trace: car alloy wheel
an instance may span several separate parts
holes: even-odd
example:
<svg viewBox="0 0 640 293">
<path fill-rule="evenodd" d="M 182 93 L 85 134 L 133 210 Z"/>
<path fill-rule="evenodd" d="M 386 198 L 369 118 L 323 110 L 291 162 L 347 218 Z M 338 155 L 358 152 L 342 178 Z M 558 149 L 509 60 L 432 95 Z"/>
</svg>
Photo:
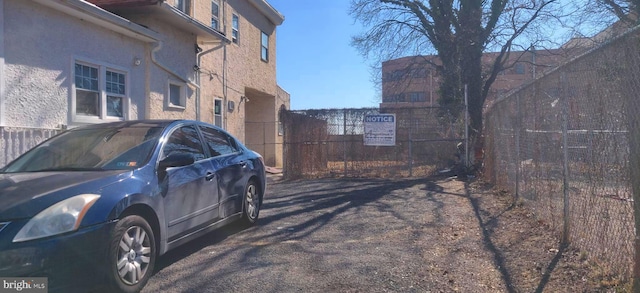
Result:
<svg viewBox="0 0 640 293">
<path fill-rule="evenodd" d="M 243 217 L 245 221 L 249 224 L 254 224 L 257 220 L 259 214 L 261 202 L 260 201 L 260 195 L 259 190 L 254 180 L 250 180 L 245 188 L 243 207 Z"/>
<path fill-rule="evenodd" d="M 139 216 L 132 215 L 122 219 L 117 223 L 112 236 L 112 240 L 110 249 L 111 269 L 110 277 L 116 290 L 124 292 L 137 292 L 142 289 L 152 274 L 155 263 L 156 255 L 156 249 L 155 240 L 152 229 L 145 219 Z"/>
</svg>

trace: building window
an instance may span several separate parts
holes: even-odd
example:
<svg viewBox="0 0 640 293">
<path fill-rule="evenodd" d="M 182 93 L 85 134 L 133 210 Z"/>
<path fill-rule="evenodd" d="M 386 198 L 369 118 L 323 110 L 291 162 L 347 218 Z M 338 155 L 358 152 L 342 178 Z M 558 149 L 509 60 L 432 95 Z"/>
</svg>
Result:
<svg viewBox="0 0 640 293">
<path fill-rule="evenodd" d="M 387 72 L 383 74 L 383 82 L 385 82 L 398 81 L 407 78 L 408 73 L 409 73 L 408 69 L 399 69 L 401 70 L 396 70 L 392 72 Z"/>
<path fill-rule="evenodd" d="M 179 10 L 186 14 L 189 14 L 189 0 L 175 0 L 175 7 Z"/>
<path fill-rule="evenodd" d="M 412 73 L 412 77 L 415 78 L 426 78 L 428 75 L 428 70 L 425 68 L 415 68 L 411 71 Z"/>
<path fill-rule="evenodd" d="M 405 102 L 405 94 L 403 93 L 399 93 L 401 94 L 394 95 L 390 95 L 383 97 L 383 102 L 386 103 L 392 103 Z"/>
<path fill-rule="evenodd" d="M 223 112 L 222 108 L 223 102 L 221 99 L 214 99 L 214 125 L 223 128 Z"/>
<path fill-rule="evenodd" d="M 410 102 L 426 102 L 426 94 L 423 92 L 411 92 L 410 94 L 409 92 Z"/>
<path fill-rule="evenodd" d="M 125 93 L 125 74 L 107 70 L 106 73 L 106 88 L 107 102 L 106 104 L 107 116 L 123 117 L 123 102 L 126 98 Z"/>
<path fill-rule="evenodd" d="M 82 62 L 75 62 L 74 67 L 74 96 L 72 109 L 74 122 L 95 122 L 101 119 L 125 119 L 125 106 L 128 99 L 127 94 L 127 74 L 125 71 L 116 69 L 103 65 L 93 64 Z"/>
<path fill-rule="evenodd" d="M 232 16 L 232 41 L 237 44 L 238 43 L 239 33 L 239 19 L 238 15 L 234 14 Z"/>
<path fill-rule="evenodd" d="M 211 27 L 214 29 L 219 30 L 219 5 L 217 0 L 212 0 L 211 5 Z"/>
<path fill-rule="evenodd" d="M 269 37 L 266 33 L 262 32 L 261 33 L 261 59 L 266 62 L 268 62 L 269 49 L 268 47 L 269 41 Z"/>
<path fill-rule="evenodd" d="M 515 73 L 518 74 L 525 74 L 525 65 L 521 63 L 516 63 L 515 66 Z"/>
<path fill-rule="evenodd" d="M 168 90 L 168 97 L 169 107 L 179 108 L 184 109 L 186 106 L 186 84 L 173 81 L 169 81 Z"/>
<path fill-rule="evenodd" d="M 75 63 L 75 77 L 76 99 L 76 107 L 75 111 L 77 115 L 99 116 L 99 99 L 100 93 L 99 91 L 98 68 L 86 65 Z"/>
</svg>

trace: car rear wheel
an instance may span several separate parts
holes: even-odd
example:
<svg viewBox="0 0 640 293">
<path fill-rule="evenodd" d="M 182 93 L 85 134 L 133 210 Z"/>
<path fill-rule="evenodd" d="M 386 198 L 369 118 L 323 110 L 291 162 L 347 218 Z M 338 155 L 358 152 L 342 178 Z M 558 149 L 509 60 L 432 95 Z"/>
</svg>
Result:
<svg viewBox="0 0 640 293">
<path fill-rule="evenodd" d="M 139 292 L 145 285 L 151 276 L 156 260 L 156 247 L 153 231 L 147 221 L 142 217 L 135 215 L 131 215 L 119 220 L 112 233 L 109 251 L 109 272 L 108 276 L 113 290 L 119 292 Z"/>
<path fill-rule="evenodd" d="M 261 196 L 260 191 L 257 184 L 255 180 L 251 180 L 246 184 L 243 200 L 243 219 L 246 224 L 253 225 L 257 220 L 259 215 L 261 204 Z"/>
</svg>

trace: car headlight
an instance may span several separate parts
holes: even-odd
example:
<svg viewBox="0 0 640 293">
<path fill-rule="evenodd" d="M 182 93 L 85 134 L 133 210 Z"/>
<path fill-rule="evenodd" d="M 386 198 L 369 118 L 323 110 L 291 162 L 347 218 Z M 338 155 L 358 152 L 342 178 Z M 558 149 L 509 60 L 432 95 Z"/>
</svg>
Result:
<svg viewBox="0 0 640 293">
<path fill-rule="evenodd" d="M 42 211 L 30 220 L 27 223 L 17 234 L 14 238 L 12 242 L 19 242 L 46 237 L 76 230 L 79 226 L 88 209 L 95 203 L 100 196 L 95 194 L 81 194 L 59 202 Z"/>
</svg>

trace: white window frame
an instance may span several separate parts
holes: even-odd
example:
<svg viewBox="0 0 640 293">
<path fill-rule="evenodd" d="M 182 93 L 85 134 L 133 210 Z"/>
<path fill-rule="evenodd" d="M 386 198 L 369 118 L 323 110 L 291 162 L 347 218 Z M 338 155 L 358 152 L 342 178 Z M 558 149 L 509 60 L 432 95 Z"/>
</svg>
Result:
<svg viewBox="0 0 640 293">
<path fill-rule="evenodd" d="M 232 42 L 238 44 L 239 44 L 239 27 L 240 19 L 238 14 L 233 13 L 232 16 Z M 233 20 L 237 20 L 237 22 L 235 24 Z M 234 24 L 238 25 L 236 26 L 234 26 Z"/>
<path fill-rule="evenodd" d="M 269 35 L 262 31 L 261 30 L 260 41 L 261 39 L 261 44 L 260 57 L 262 61 L 267 62 L 269 61 Z M 267 43 L 265 45 L 264 41 L 264 37 L 266 36 Z M 263 52 L 265 52 L 264 56 L 263 58 Z"/>
<path fill-rule="evenodd" d="M 216 30 L 220 30 L 220 17 L 219 12 L 220 14 L 220 8 L 219 1 L 217 0 L 211 0 L 211 6 L 212 4 L 211 13 L 211 27 Z M 213 5 L 219 6 L 218 7 L 218 15 L 214 15 L 213 12 Z M 216 26 L 213 25 L 214 20 L 214 18 L 216 22 Z"/>
<path fill-rule="evenodd" d="M 187 85 L 187 84 L 183 82 L 174 80 L 169 80 L 167 84 L 167 89 L 165 97 L 166 97 L 166 104 L 168 108 L 184 110 L 186 107 Z M 172 103 L 171 98 L 171 86 L 178 86 L 179 88 L 180 98 L 179 97 L 180 103 L 181 104 L 177 105 Z"/>
<path fill-rule="evenodd" d="M 213 114 L 214 118 L 213 120 L 213 124 L 221 128 L 224 128 L 224 112 L 225 112 L 223 99 L 219 98 L 214 98 L 213 109 Z M 216 102 L 219 101 L 220 105 L 220 114 L 216 114 Z M 220 125 L 216 124 L 216 117 L 219 116 L 220 118 Z"/>
<path fill-rule="evenodd" d="M 129 120 L 130 92 L 130 74 L 128 69 L 118 66 L 81 57 L 74 57 L 71 64 L 71 101 L 69 109 L 71 118 L 71 123 L 100 123 L 106 121 L 120 121 Z M 76 112 L 77 100 L 77 89 L 75 81 L 75 65 L 78 64 L 90 67 L 97 68 L 98 72 L 98 86 L 99 112 L 96 116 L 80 114 Z M 107 93 L 106 88 L 106 72 L 109 71 L 125 75 L 125 93 L 121 94 Z M 107 115 L 107 96 L 114 96 L 122 98 L 122 117 Z"/>
</svg>

